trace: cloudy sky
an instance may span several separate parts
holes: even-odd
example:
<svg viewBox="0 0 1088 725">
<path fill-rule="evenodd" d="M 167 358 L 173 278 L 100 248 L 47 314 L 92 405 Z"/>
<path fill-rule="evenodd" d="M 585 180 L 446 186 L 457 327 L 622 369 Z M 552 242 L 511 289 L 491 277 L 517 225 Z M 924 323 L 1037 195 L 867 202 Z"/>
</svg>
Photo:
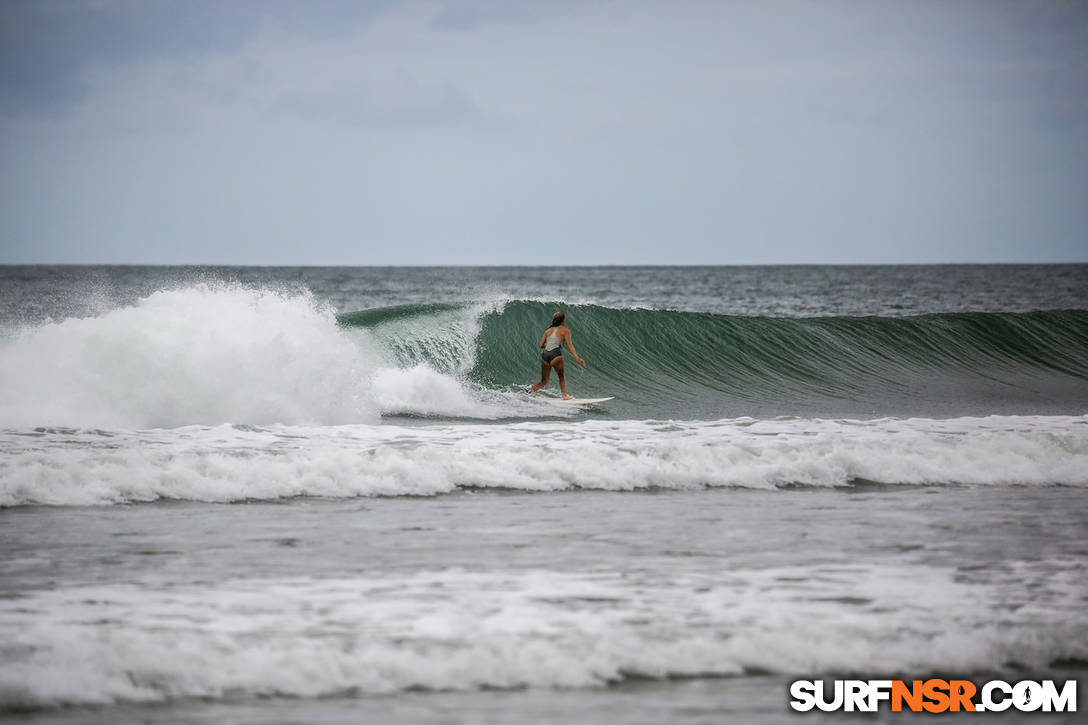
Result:
<svg viewBox="0 0 1088 725">
<path fill-rule="evenodd" d="M 742 264 L 1088 261 L 1088 3 L 1079 0 L 755 1 L 452 0 L 385 2 L 358 0 L 0 0 L 0 263 L 453 264 Z"/>
</svg>

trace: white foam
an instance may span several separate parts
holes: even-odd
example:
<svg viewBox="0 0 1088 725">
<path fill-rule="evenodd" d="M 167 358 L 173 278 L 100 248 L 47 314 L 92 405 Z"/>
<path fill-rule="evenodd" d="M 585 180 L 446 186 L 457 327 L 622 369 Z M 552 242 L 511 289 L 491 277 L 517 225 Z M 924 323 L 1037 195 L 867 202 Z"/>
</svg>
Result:
<svg viewBox="0 0 1088 725">
<path fill-rule="evenodd" d="M 158 292 L 129 307 L 115 309 L 99 317 L 52 323 L 27 331 L 0 351 L 0 425 L 90 425 L 102 427 L 162 427 L 199 423 L 279 421 L 325 423 L 377 420 L 378 412 L 370 398 L 367 360 L 338 332 L 333 312 L 318 305 L 310 296 L 224 286 L 200 285 L 186 289 Z"/>
<path fill-rule="evenodd" d="M 230 501 L 302 495 L 331 496 L 440 494 L 462 487 L 489 487 L 544 491 L 578 488 L 614 490 L 716 486 L 771 488 L 787 485 L 842 486 L 858 479 L 895 484 L 1088 485 L 1088 416 L 837 421 L 796 419 L 764 421 L 745 419 L 702 422 L 602 421 L 406 426 L 385 424 L 329 427 L 271 426 L 263 428 L 191 427 L 168 431 L 52 431 L 0 433 L 0 505 L 43 504 L 82 505 L 166 499 Z M 440 390 L 419 395 L 456 406 L 458 393 L 426 372 L 421 378 Z"/>
<path fill-rule="evenodd" d="M 0 705 L 21 707 L 249 695 L 323 696 L 346 692 L 389 693 L 413 688 L 471 690 L 487 687 L 593 687 L 627 678 L 739 674 L 750 669 L 802 675 L 849 671 L 892 673 L 1000 671 L 1010 659 L 1036 669 L 1059 657 L 1082 654 L 1088 643 L 1088 628 L 1078 614 L 1082 589 L 1078 562 L 1047 561 L 1048 587 L 1023 606 L 1009 609 L 1002 582 L 967 583 L 951 569 L 908 565 L 816 566 L 638 575 L 605 571 L 572 573 L 558 571 L 472 572 L 455 569 L 326 579 L 229 580 L 197 584 L 83 586 L 28 592 L 17 599 L 0 599 Z M 1010 582 L 1041 565 L 1009 562 Z"/>
<path fill-rule="evenodd" d="M 488 390 L 467 383 L 451 375 L 440 373 L 424 363 L 408 368 L 387 367 L 376 372 L 373 378 L 373 395 L 384 415 L 412 415 L 493 419 L 517 417 L 536 417 L 557 414 L 542 407 L 539 401 L 528 400 L 517 394 Z"/>
<path fill-rule="evenodd" d="M 428 329 L 400 329 L 389 335 L 341 330 L 331 309 L 316 302 L 309 294 L 227 285 L 198 285 L 183 289 L 161 291 L 130 305 L 93 317 L 46 324 L 22 332 L 0 345 L 0 427 L 77 426 L 131 429 L 225 423 L 343 424 L 377 421 L 382 412 L 491 418 L 542 413 L 510 396 L 484 391 L 461 380 L 470 368 L 479 310 L 452 311 L 446 325 L 427 319 Z M 449 370 L 418 365 L 418 349 L 449 349 L 449 355 L 431 355 L 437 360 L 450 360 Z"/>
</svg>

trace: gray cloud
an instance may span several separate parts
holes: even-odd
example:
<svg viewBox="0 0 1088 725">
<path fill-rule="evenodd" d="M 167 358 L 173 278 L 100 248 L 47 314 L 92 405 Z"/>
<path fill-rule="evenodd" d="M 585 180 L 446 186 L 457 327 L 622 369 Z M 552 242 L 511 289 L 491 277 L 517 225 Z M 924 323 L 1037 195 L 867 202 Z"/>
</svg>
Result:
<svg viewBox="0 0 1088 725">
<path fill-rule="evenodd" d="M 441 1 L 377 5 L 241 2 L 156 5 L 162 16 L 122 3 L 33 6 L 67 12 L 69 21 L 36 19 L 38 45 L 3 50 L 6 118 L 0 118 L 0 261 L 295 263 L 675 263 L 1088 261 L 1088 92 L 1088 5 L 1077 2 L 635 2 L 569 3 Z M 124 18 L 108 28 L 95 13 Z M 3 13 L 27 12 L 27 5 L 8 4 Z"/>
<path fill-rule="evenodd" d="M 491 2 L 451 2 L 442 7 L 432 20 L 431 27 L 444 30 L 459 31 L 475 30 L 489 23 L 501 22 L 524 19 L 530 15 L 530 8 L 525 3 L 495 1 Z"/>
<path fill-rule="evenodd" d="M 290 31 L 322 37 L 341 35 L 378 15 L 392 4 L 385 0 L 309 0 L 304 3 L 291 0 L 102 0 L 98 2 L 19 0 L 0 1 L 0 114 L 56 117 L 70 111 L 88 92 L 83 73 L 92 64 L 120 65 L 146 59 L 190 59 L 213 53 L 229 53 L 240 49 L 265 23 L 275 23 Z"/>
<path fill-rule="evenodd" d="M 289 91 L 271 105 L 271 109 L 305 118 L 332 122 L 360 128 L 424 128 L 459 124 L 472 118 L 478 114 L 477 104 L 469 94 L 449 83 L 422 83 L 404 72 L 378 82 L 364 77 L 350 79 L 333 89 L 309 89 Z"/>
</svg>

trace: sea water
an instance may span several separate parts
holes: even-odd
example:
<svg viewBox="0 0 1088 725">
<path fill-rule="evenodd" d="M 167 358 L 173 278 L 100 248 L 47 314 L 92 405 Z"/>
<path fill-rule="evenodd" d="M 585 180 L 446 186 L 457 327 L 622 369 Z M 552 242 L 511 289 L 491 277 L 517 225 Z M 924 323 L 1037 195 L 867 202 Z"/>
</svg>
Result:
<svg viewBox="0 0 1088 725">
<path fill-rule="evenodd" d="M 1082 679 L 1088 651 L 1088 265 L 1063 266 L 595 268 L 234 268 L 0 267 L 0 709 L 38 722 L 788 722 L 788 682 L 821 678 Z M 523 392 L 540 375 L 537 341 L 560 308 L 587 367 L 566 366 L 570 393 L 617 398 L 598 407 L 556 407 Z"/>
</svg>

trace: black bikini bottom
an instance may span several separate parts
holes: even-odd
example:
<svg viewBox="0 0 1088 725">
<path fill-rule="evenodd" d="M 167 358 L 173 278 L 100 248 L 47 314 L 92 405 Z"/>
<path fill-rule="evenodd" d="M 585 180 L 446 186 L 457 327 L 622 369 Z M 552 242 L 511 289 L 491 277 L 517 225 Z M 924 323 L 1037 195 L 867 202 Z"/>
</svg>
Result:
<svg viewBox="0 0 1088 725">
<path fill-rule="evenodd" d="M 551 350 L 547 350 L 543 351 L 542 356 L 542 361 L 549 364 L 555 359 L 562 356 L 562 347 Z"/>
</svg>

